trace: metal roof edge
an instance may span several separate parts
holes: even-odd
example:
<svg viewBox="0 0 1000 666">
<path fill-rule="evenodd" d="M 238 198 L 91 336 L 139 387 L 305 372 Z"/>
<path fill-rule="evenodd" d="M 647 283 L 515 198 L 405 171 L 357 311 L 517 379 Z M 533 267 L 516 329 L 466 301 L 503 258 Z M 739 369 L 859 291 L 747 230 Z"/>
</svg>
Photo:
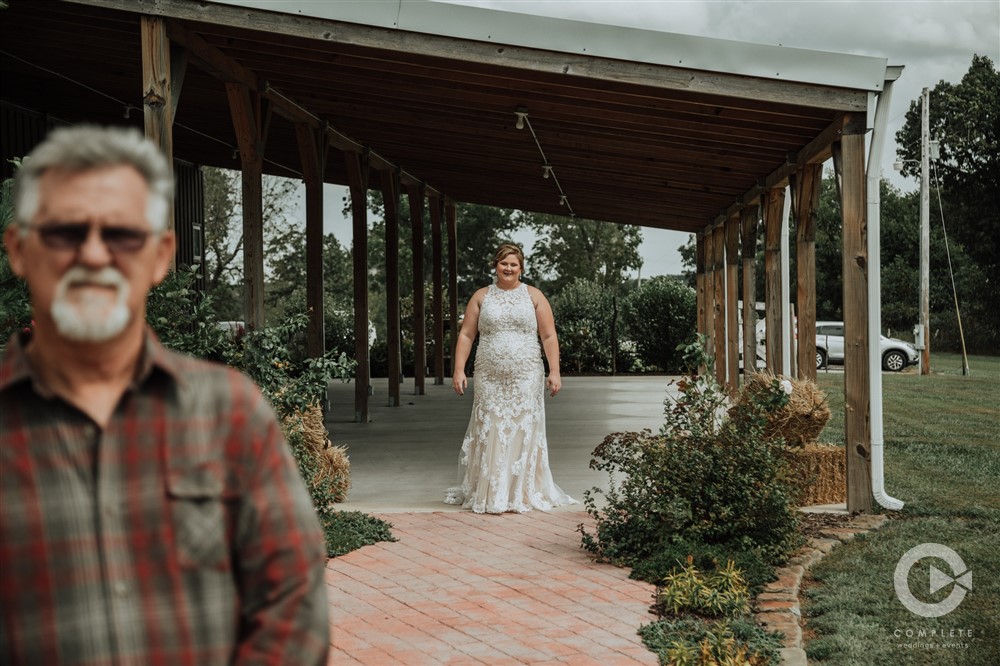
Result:
<svg viewBox="0 0 1000 666">
<path fill-rule="evenodd" d="M 431 0 L 340 0 L 336 2 L 309 2 L 305 0 L 211 0 L 222 4 L 425 34 L 588 56 L 777 80 L 869 91 L 881 91 L 887 76 L 887 58 L 829 52 L 623 27 L 518 13 Z"/>
</svg>

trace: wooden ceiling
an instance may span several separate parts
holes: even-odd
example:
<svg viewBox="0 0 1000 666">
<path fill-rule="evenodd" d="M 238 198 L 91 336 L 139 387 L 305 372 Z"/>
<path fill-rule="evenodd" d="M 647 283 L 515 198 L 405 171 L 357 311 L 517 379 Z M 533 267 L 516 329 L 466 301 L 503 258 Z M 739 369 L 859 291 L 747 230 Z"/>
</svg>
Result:
<svg viewBox="0 0 1000 666">
<path fill-rule="evenodd" d="M 374 156 L 371 186 L 379 185 L 379 168 L 391 164 L 452 200 L 564 215 L 555 179 L 543 179 L 543 161 L 529 127 L 515 129 L 515 111 L 522 107 L 574 213 L 579 217 L 686 231 L 700 230 L 738 203 L 747 203 L 765 186 L 774 186 L 794 163 L 821 159 L 848 114 L 865 114 L 867 92 L 775 81 L 427 35 L 185 0 L 94 0 L 86 4 L 48 0 L 13 0 L 0 14 L 0 99 L 68 121 L 142 124 L 140 12 L 146 11 L 167 17 L 170 38 L 194 51 L 186 70 L 175 117 L 174 156 L 192 163 L 239 169 L 235 135 L 223 80 L 244 80 L 274 101 L 265 150 L 265 173 L 302 177 L 292 117 L 298 107 L 348 139 L 328 154 L 325 180 L 347 185 L 347 171 L 338 149 L 369 148 Z"/>
</svg>

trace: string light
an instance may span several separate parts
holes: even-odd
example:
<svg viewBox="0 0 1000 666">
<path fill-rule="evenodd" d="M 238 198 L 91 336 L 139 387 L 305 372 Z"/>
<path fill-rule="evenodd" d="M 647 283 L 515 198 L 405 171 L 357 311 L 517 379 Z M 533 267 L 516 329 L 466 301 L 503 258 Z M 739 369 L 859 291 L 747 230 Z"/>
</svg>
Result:
<svg viewBox="0 0 1000 666">
<path fill-rule="evenodd" d="M 545 179 L 550 179 L 554 181 L 560 196 L 559 201 L 559 205 L 568 209 L 571 217 L 576 217 L 568 198 L 563 189 L 556 175 L 554 167 L 549 163 L 532 125 L 530 119 L 527 108 L 518 106 L 514 113 L 516 117 L 515 128 L 521 130 L 527 127 L 531 134 L 536 144 L 543 162 L 542 171 L 542 177 Z"/>
</svg>

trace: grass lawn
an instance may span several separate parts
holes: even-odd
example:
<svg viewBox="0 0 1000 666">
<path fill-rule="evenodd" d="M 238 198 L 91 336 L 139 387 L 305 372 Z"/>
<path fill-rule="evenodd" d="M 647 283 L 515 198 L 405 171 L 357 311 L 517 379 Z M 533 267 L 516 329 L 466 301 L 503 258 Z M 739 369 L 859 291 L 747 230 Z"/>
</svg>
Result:
<svg viewBox="0 0 1000 666">
<path fill-rule="evenodd" d="M 807 653 L 811 663 L 855 665 L 940 664 L 1000 665 L 1000 357 L 970 357 L 971 376 L 961 376 L 961 360 L 958 355 L 934 354 L 931 376 L 920 376 L 913 372 L 883 374 L 886 491 L 906 503 L 901 512 L 885 512 L 893 519 L 881 529 L 836 549 L 813 569 L 804 596 L 803 614 L 806 619 Z M 973 587 L 955 611 L 937 618 L 925 618 L 909 612 L 895 596 L 893 576 L 897 561 L 908 549 L 926 542 L 943 544 L 956 551 L 972 574 Z M 827 392 L 833 416 L 822 440 L 843 442 L 843 374 L 819 372 L 819 385 Z M 928 588 L 931 563 L 946 574 L 952 570 L 945 562 L 923 559 L 910 570 L 909 587 L 920 601 L 934 603 L 947 597 L 954 587 L 949 584 L 932 595 Z"/>
</svg>

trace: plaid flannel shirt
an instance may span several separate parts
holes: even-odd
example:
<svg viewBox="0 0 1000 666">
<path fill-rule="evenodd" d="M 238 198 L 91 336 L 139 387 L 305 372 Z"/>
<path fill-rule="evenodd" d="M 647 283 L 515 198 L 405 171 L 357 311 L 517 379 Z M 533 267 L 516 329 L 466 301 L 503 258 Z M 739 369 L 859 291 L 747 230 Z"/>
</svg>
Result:
<svg viewBox="0 0 1000 666">
<path fill-rule="evenodd" d="M 250 381 L 232 369 L 166 351 L 149 331 L 138 371 L 105 429 L 41 385 L 24 352 L 25 339 L 15 335 L 0 363 L 0 664 L 147 665 L 276 664 L 302 666 L 326 663 L 329 646 L 323 536 L 308 495 L 269 404 Z"/>
</svg>

